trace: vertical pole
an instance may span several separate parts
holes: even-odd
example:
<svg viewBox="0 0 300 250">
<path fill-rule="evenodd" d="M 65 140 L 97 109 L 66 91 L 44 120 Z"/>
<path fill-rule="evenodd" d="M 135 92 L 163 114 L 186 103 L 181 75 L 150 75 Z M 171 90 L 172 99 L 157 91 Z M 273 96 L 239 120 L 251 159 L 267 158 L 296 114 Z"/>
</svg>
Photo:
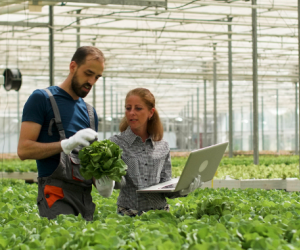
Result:
<svg viewBox="0 0 300 250">
<path fill-rule="evenodd" d="M 300 86 L 300 35 L 298 35 L 298 54 L 299 52 L 298 61 L 298 70 L 299 84 L 299 88 Z M 298 34 L 300 34 L 300 0 L 298 0 Z M 298 91 L 299 93 L 299 126 L 300 126 L 300 91 Z M 300 150 L 299 152 L 299 175 L 300 173 Z M 299 127 L 299 131 L 300 131 L 300 127 Z M 300 132 L 299 134 L 300 137 Z"/>
<path fill-rule="evenodd" d="M 194 135 L 194 99 L 192 94 L 191 98 L 192 96 L 191 107 L 191 148 L 194 149 L 194 139 L 193 141 Z"/>
<path fill-rule="evenodd" d="M 114 125 L 113 118 L 113 89 L 111 84 L 111 91 L 110 100 L 111 108 L 110 106 L 111 110 L 111 122 L 110 127 L 111 137 L 113 134 L 113 123 Z"/>
<path fill-rule="evenodd" d="M 118 110 L 118 95 L 116 92 L 116 122 L 117 126 L 116 124 L 117 127 L 116 132 L 118 132 L 119 119 L 117 118 L 119 117 Z"/>
<path fill-rule="evenodd" d="M 257 12 L 256 8 L 252 8 L 252 33 L 253 55 L 253 127 L 254 131 L 253 140 L 254 162 L 254 164 L 258 165 L 259 163 L 259 140 L 258 113 L 258 74 L 257 53 Z M 256 0 L 252 0 L 252 3 L 253 7 L 256 7 Z"/>
<path fill-rule="evenodd" d="M 243 151 L 243 106 L 241 106 L 241 151 Z"/>
<path fill-rule="evenodd" d="M 190 111 L 189 107 L 190 105 L 190 101 L 188 101 L 187 106 L 187 120 L 186 118 L 187 124 L 187 136 L 188 148 L 189 152 L 191 150 L 190 143 L 191 142 L 190 137 Z"/>
<path fill-rule="evenodd" d="M 106 96 L 105 89 L 106 91 L 105 82 L 105 77 L 103 77 L 103 124 L 102 122 L 103 126 L 103 139 L 106 139 L 106 102 L 105 98 Z"/>
<path fill-rule="evenodd" d="M 199 115 L 200 111 L 199 108 L 200 110 L 199 103 L 199 87 L 197 87 L 197 144 L 196 149 L 200 148 L 200 120 Z"/>
<path fill-rule="evenodd" d="M 278 88 L 276 91 L 276 129 L 277 145 L 277 151 L 278 153 L 280 149 L 279 142 L 279 97 Z"/>
<path fill-rule="evenodd" d="M 229 112 L 229 157 L 232 158 L 233 156 L 233 123 L 232 104 L 232 44 L 231 40 L 232 36 L 231 34 L 232 30 L 232 26 L 230 25 L 228 25 L 228 81 L 229 79 L 228 88 L 228 93 Z M 228 17 L 228 22 L 232 22 L 232 18 Z"/>
<path fill-rule="evenodd" d="M 80 28 L 78 27 L 76 29 L 77 37 L 76 35 L 77 43 L 77 48 L 81 47 L 80 46 Z M 76 22 L 77 26 L 81 25 L 80 24 L 80 18 L 78 17 L 76 17 Z M 81 10 L 76 10 L 76 14 L 80 14 L 81 12 Z"/>
<path fill-rule="evenodd" d="M 20 132 L 20 98 L 19 91 L 17 91 L 17 113 L 18 119 L 17 117 L 18 121 L 18 127 L 17 132 L 18 130 L 17 139 L 17 146 L 18 144 Z"/>
<path fill-rule="evenodd" d="M 183 113 L 183 127 L 184 135 L 183 139 L 184 139 L 183 141 L 184 149 L 188 148 L 186 146 L 186 140 L 187 136 L 186 135 L 186 118 L 187 120 L 186 111 L 186 106 L 184 106 Z"/>
<path fill-rule="evenodd" d="M 264 104 L 263 95 L 261 98 L 261 122 L 262 138 L 262 150 L 265 150 L 264 139 Z"/>
<path fill-rule="evenodd" d="M 299 154 L 298 153 L 298 139 L 299 141 L 298 134 L 298 114 L 297 109 L 298 111 L 298 91 L 297 82 L 295 82 L 295 155 Z"/>
<path fill-rule="evenodd" d="M 214 53 L 212 54 L 214 55 L 213 60 L 214 60 L 213 67 L 213 82 L 214 100 L 214 144 L 217 144 L 217 65 L 216 60 L 217 62 L 216 53 L 216 43 L 214 43 L 213 46 Z"/>
<path fill-rule="evenodd" d="M 8 153 L 12 152 L 11 151 L 11 132 L 10 134 L 11 130 L 11 126 L 8 126 Z M 9 122 L 11 122 L 11 118 L 10 109 L 8 109 L 8 118 Z"/>
<path fill-rule="evenodd" d="M 54 84 L 54 22 L 53 11 L 53 7 L 51 4 L 49 7 L 49 82 L 50 86 L 53 86 Z"/>
<path fill-rule="evenodd" d="M 120 100 L 120 106 L 121 120 L 123 118 L 124 114 L 125 106 L 124 108 L 123 102 L 124 101 Z"/>
<path fill-rule="evenodd" d="M 251 144 L 250 146 L 250 150 L 253 150 L 253 105 L 251 101 L 250 106 L 250 140 Z"/>
<path fill-rule="evenodd" d="M 207 145 L 207 97 L 206 93 L 207 95 L 206 90 L 206 80 L 204 80 L 204 139 L 203 146 L 206 147 Z"/>
</svg>

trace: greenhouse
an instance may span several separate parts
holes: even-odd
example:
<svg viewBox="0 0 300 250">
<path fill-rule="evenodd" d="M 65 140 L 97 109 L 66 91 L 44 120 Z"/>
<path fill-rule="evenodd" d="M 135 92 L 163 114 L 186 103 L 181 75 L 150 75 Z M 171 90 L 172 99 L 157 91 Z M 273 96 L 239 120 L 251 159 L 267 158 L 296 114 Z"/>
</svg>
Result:
<svg viewBox="0 0 300 250">
<path fill-rule="evenodd" d="M 300 0 L 84 0 L 59 1 L 55 0 L 0 0 L 0 157 L 1 190 L 0 211 L 0 249 L 189 249 L 300 249 L 300 210 L 299 124 L 300 93 L 299 86 L 300 44 L 299 33 Z M 45 168 L 47 159 L 58 157 L 55 161 L 62 163 L 62 154 L 71 165 L 72 184 L 91 189 L 90 194 L 95 205 L 91 221 L 82 213 L 61 212 L 54 218 L 42 215 L 39 200 L 43 196 L 48 212 L 61 198 L 50 204 L 42 182 L 50 176 L 61 181 L 66 177 L 53 176 L 57 169 Z M 182 177 L 192 157 L 191 152 L 204 152 L 224 143 L 228 145 L 218 161 L 218 151 L 197 163 L 201 177 L 191 179 L 188 194 L 177 190 L 181 195 L 171 196 L 161 192 L 144 199 L 127 187 L 127 191 L 136 198 L 125 198 L 123 180 L 131 181 L 137 190 L 156 184 L 164 179 Z M 47 114 L 36 114 L 47 107 L 41 102 L 33 102 L 37 88 L 42 94 L 47 87 L 64 91 L 75 100 L 83 100 L 94 108 L 94 116 L 85 105 L 86 114 L 80 116 L 68 106 L 59 106 L 62 118 L 71 117 L 70 130 L 62 137 L 53 103 L 47 102 L 55 117 L 49 123 Z M 163 139 L 156 140 L 146 125 L 146 140 L 134 128 L 139 121 L 136 117 L 129 120 L 130 110 L 128 92 L 137 88 L 147 88 L 155 98 L 155 106 L 146 112 L 149 125 L 154 111 L 158 111 L 163 129 Z M 83 128 L 91 127 L 95 133 L 93 138 L 99 142 L 93 149 L 111 148 L 103 153 L 80 150 L 74 157 L 76 147 L 88 145 L 79 144 L 69 149 L 75 142 L 77 121 L 86 115 L 87 123 Z M 84 59 L 83 63 L 72 60 L 75 50 L 86 47 L 99 49 L 102 53 L 88 71 L 97 75 L 95 82 L 83 84 L 83 68 L 91 61 Z M 135 199 L 152 200 L 158 203 L 163 199 L 169 207 L 150 205 L 151 209 L 129 208 L 139 212 L 137 217 L 119 213 L 123 203 L 134 204 Z M 120 142 L 122 126 L 127 118 L 127 128 L 142 141 L 131 149 Z M 118 182 L 122 187 L 103 195 L 97 186 L 102 177 L 107 177 L 117 187 Z M 199 169 L 213 168 L 212 159 L 218 162 L 211 178 L 207 181 Z M 51 135 L 51 128 L 60 140 L 50 139 L 47 147 L 42 133 Z M 81 96 L 73 89 L 77 82 L 89 94 Z M 44 119 L 40 123 L 30 119 L 38 115 Z M 140 95 L 130 94 L 149 106 Z M 161 160 L 167 148 L 167 157 Z M 71 93 L 66 87 L 72 84 Z M 163 172 L 168 165 L 171 171 Z M 95 120 L 95 127 L 88 126 Z M 138 173 L 129 174 L 136 168 Z M 72 165 L 79 165 L 75 171 Z"/>
</svg>

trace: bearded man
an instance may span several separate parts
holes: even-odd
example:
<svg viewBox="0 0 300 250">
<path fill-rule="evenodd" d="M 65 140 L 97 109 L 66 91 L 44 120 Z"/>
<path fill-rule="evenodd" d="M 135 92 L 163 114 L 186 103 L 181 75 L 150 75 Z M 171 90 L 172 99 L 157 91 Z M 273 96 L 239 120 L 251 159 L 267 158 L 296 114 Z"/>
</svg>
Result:
<svg viewBox="0 0 300 250">
<path fill-rule="evenodd" d="M 78 152 L 82 146 L 88 146 L 93 141 L 97 139 L 98 123 L 98 117 L 94 108 L 90 105 L 84 102 L 82 98 L 86 97 L 102 74 L 104 70 L 104 65 L 105 59 L 103 53 L 95 47 L 91 46 L 84 46 L 77 49 L 73 57 L 69 66 L 69 74 L 65 80 L 59 86 L 52 86 L 45 89 L 37 89 L 30 96 L 24 106 L 22 120 L 18 150 L 18 155 L 21 160 L 30 159 L 35 159 L 37 163 L 38 175 L 38 192 L 37 203 L 40 215 L 47 218 L 52 219 L 61 214 L 69 214 L 80 215 L 88 221 L 93 220 L 95 205 L 92 201 L 91 193 L 93 181 L 84 179 L 80 174 L 80 163 L 78 157 Z"/>
</svg>

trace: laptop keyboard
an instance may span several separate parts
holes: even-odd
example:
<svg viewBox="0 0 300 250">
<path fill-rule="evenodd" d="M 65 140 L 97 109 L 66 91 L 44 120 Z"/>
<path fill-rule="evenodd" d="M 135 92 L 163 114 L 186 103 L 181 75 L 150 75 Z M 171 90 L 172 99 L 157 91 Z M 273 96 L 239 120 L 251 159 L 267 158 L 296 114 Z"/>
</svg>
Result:
<svg viewBox="0 0 300 250">
<path fill-rule="evenodd" d="M 160 189 L 162 189 L 175 188 L 177 184 L 172 184 L 165 186 Z"/>
</svg>

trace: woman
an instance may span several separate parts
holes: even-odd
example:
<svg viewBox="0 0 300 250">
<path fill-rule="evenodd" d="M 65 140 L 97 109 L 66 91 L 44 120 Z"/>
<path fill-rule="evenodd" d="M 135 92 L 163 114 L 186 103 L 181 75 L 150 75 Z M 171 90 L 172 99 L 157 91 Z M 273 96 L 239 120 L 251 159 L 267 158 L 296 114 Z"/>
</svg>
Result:
<svg viewBox="0 0 300 250">
<path fill-rule="evenodd" d="M 121 134 L 110 137 L 111 141 L 119 145 L 123 151 L 122 158 L 128 167 L 127 173 L 123 178 L 122 183 L 115 183 L 115 188 L 121 190 L 117 202 L 118 207 L 117 212 L 122 215 L 136 216 L 141 214 L 146 211 L 159 209 L 169 211 L 169 206 L 166 202 L 166 197 L 173 198 L 183 196 L 201 186 L 200 177 L 195 180 L 187 190 L 170 194 L 164 193 L 142 194 L 136 192 L 136 190 L 170 180 L 172 175 L 170 153 L 169 144 L 163 140 L 163 127 L 158 113 L 155 107 L 155 99 L 152 93 L 148 89 L 142 88 L 137 88 L 128 92 L 125 101 L 125 115 L 119 126 Z"/>
</svg>

